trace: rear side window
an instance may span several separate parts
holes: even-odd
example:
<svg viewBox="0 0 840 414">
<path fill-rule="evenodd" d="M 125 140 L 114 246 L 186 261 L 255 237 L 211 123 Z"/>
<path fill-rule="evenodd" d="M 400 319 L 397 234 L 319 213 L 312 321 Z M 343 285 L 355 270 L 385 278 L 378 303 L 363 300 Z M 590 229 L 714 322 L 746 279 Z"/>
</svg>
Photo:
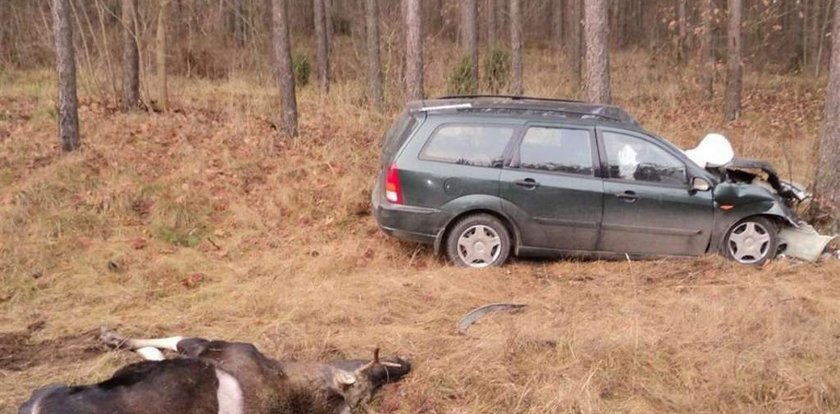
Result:
<svg viewBox="0 0 840 414">
<path fill-rule="evenodd" d="M 520 145 L 519 156 L 519 167 L 522 168 L 583 175 L 593 175 L 593 165 L 590 135 L 588 131 L 579 129 L 554 128 L 542 127 L 531 127 L 526 132 Z"/>
<path fill-rule="evenodd" d="M 497 167 L 501 166 L 505 149 L 514 133 L 514 127 L 487 125 L 457 125 L 451 124 L 442 126 L 436 130 L 427 142 L 420 155 L 420 159 L 447 162 L 456 164 L 485 167 Z"/>
<path fill-rule="evenodd" d="M 416 119 L 405 111 L 394 122 L 384 137 L 384 140 L 382 148 L 382 162 L 388 162 L 405 141 L 413 130 L 417 123 Z"/>
</svg>

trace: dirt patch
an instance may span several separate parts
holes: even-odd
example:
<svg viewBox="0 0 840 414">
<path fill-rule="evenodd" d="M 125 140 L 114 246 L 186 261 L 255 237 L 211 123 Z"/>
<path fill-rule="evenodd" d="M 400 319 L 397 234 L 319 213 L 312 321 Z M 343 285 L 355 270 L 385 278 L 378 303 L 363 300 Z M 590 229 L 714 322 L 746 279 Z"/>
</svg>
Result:
<svg viewBox="0 0 840 414">
<path fill-rule="evenodd" d="M 36 342 L 32 340 L 33 329 L 15 332 L 0 333 L 0 370 L 13 371 L 22 371 L 43 364 L 54 364 L 70 360 L 77 361 L 90 358 L 94 355 L 103 353 L 103 348 L 97 341 L 98 330 L 92 330 L 77 334 Z"/>
</svg>

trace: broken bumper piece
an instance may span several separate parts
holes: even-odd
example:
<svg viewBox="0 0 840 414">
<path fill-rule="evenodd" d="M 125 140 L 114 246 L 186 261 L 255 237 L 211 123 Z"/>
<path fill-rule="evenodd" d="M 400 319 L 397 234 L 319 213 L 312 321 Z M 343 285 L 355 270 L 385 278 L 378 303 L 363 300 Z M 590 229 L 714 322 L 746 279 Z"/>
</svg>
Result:
<svg viewBox="0 0 840 414">
<path fill-rule="evenodd" d="M 803 222 L 799 227 L 785 227 L 778 234 L 780 246 L 784 248 L 780 252 L 787 256 L 811 262 L 816 261 L 821 255 L 830 241 L 838 236 L 829 236 L 821 235 L 810 225 Z"/>
</svg>

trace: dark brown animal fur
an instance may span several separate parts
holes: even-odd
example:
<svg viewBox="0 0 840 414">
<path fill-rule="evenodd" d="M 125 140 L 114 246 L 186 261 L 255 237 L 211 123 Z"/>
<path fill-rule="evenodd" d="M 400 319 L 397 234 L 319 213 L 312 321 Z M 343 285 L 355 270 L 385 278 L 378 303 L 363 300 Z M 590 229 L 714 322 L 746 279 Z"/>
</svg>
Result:
<svg viewBox="0 0 840 414">
<path fill-rule="evenodd" d="M 83 386 L 51 386 L 35 391 L 30 399 L 20 409 L 19 414 L 120 413 L 131 414 L 174 413 L 194 414 L 219 412 L 217 393 L 219 385 L 216 370 L 226 372 L 238 381 L 243 395 L 243 413 L 273 413 L 346 414 L 370 400 L 375 391 L 385 383 L 397 381 L 410 371 L 411 365 L 406 359 L 395 357 L 383 358 L 387 366 L 377 361 L 372 366 L 368 360 L 340 360 L 325 364 L 308 362 L 285 362 L 265 357 L 253 344 L 188 338 L 177 342 L 180 358 L 158 361 L 145 361 L 129 365 L 119 370 L 109 379 L 98 384 Z M 355 371 L 355 382 L 348 385 L 335 380 Z"/>
</svg>

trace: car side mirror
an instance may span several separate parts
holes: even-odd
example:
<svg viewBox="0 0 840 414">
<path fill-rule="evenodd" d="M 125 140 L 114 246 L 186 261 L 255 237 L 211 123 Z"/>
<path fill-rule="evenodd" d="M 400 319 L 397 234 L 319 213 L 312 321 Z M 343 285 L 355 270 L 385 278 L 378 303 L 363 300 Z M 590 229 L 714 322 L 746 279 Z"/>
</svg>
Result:
<svg viewBox="0 0 840 414">
<path fill-rule="evenodd" d="M 689 191 L 694 192 L 703 192 L 711 190 L 711 184 L 705 179 L 701 177 L 692 177 L 691 183 Z"/>
</svg>

